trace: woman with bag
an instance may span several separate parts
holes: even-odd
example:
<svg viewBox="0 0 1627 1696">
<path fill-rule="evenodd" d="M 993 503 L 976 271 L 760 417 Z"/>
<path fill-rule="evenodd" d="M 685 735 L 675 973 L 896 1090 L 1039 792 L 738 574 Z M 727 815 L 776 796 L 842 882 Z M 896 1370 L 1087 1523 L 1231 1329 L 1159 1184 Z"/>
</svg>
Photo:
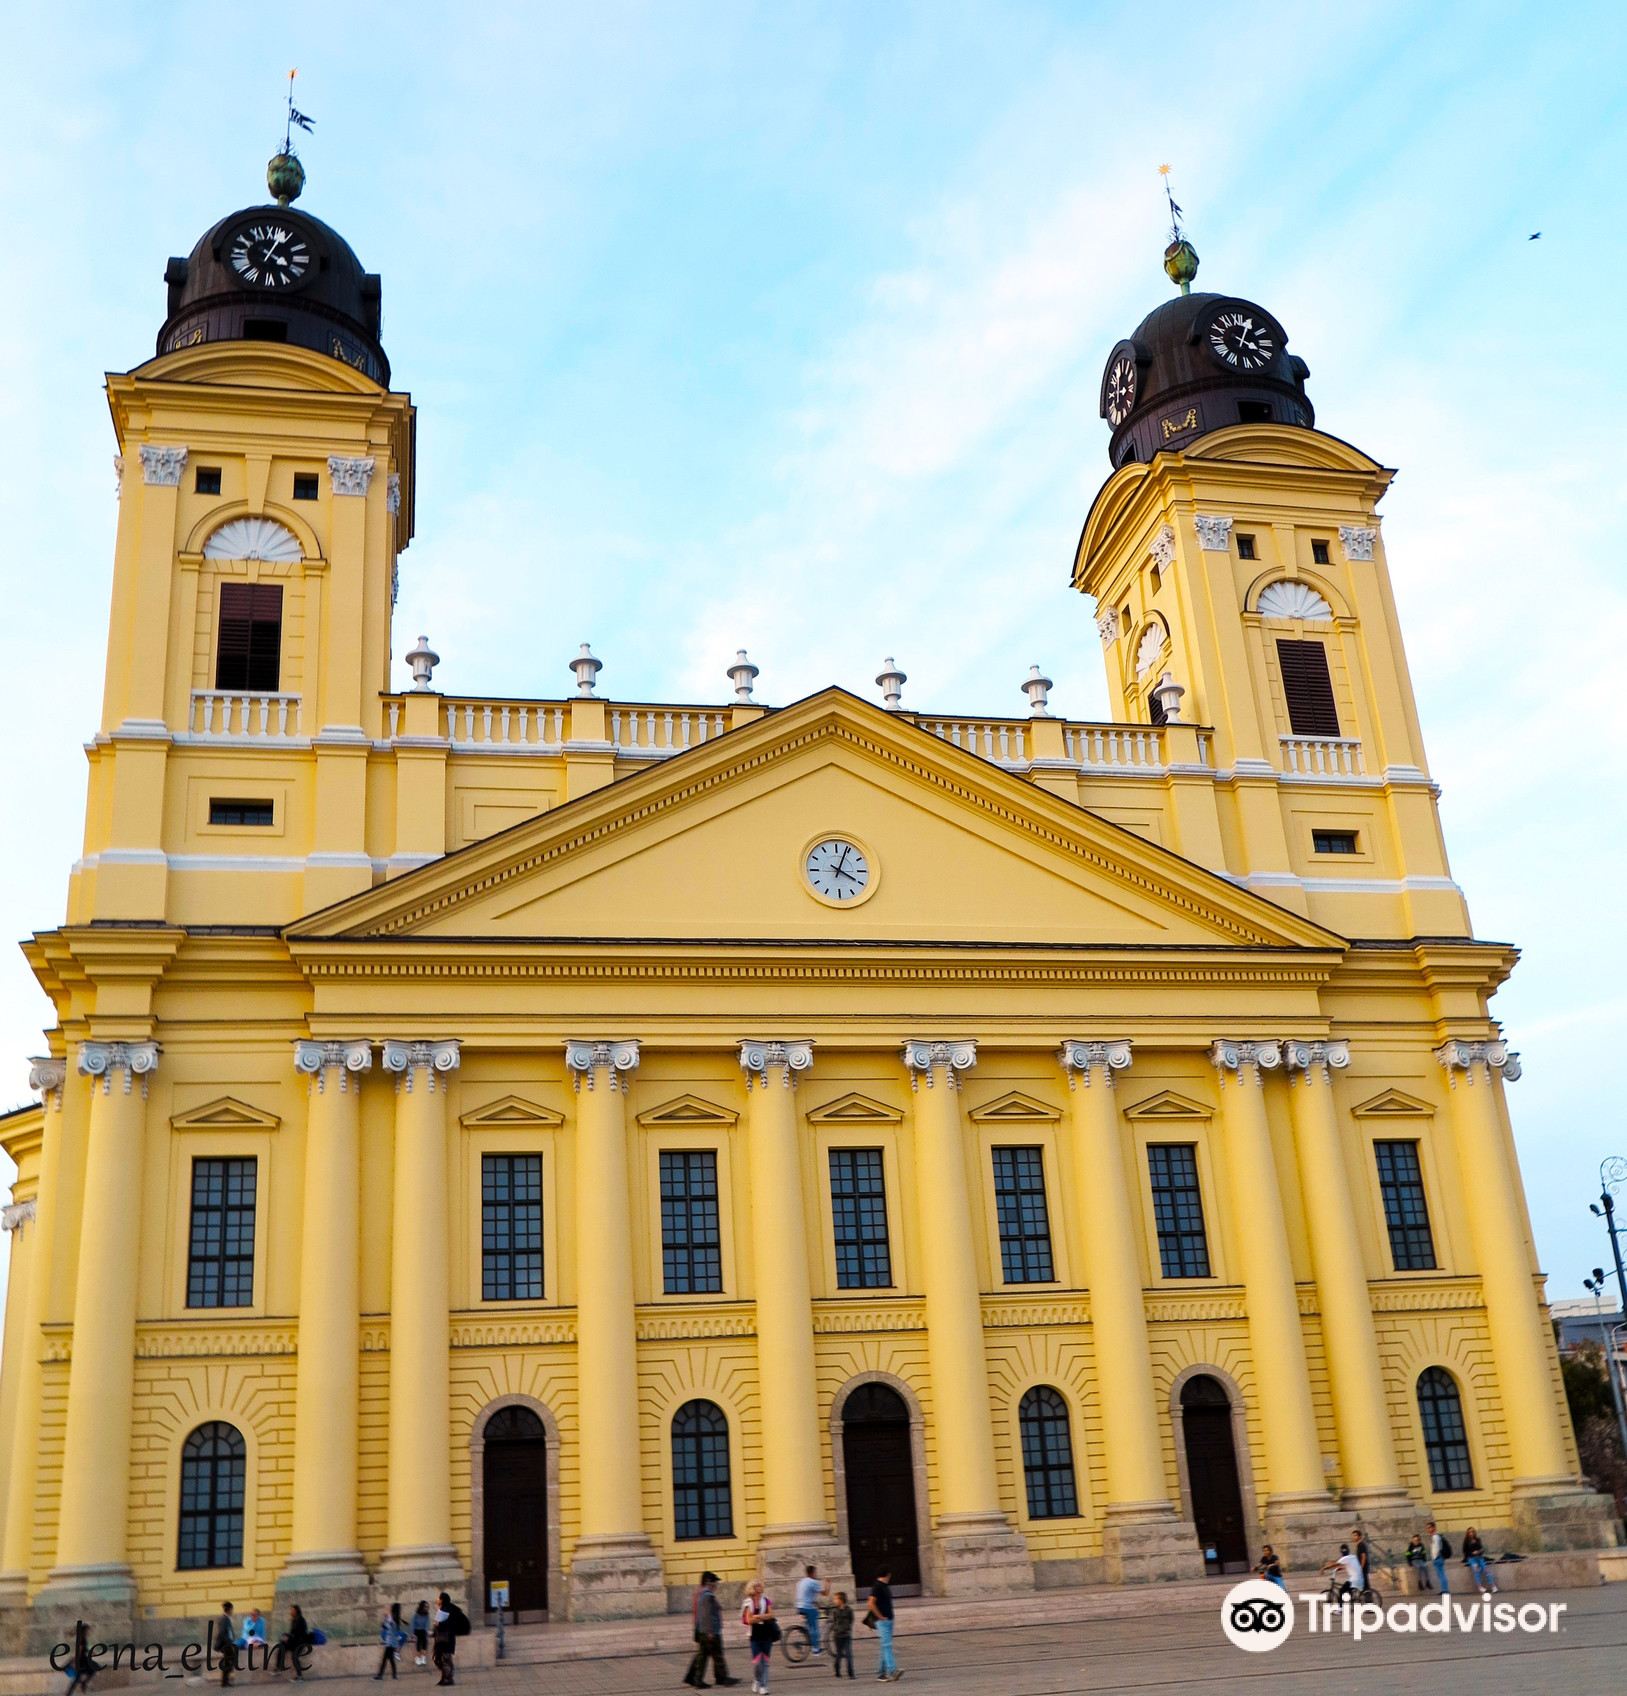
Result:
<svg viewBox="0 0 1627 1696">
<path fill-rule="evenodd" d="M 383 1647 L 378 1670 L 374 1676 L 375 1680 L 382 1680 L 387 1666 L 392 1680 L 398 1676 L 398 1652 L 408 1639 L 408 1632 L 403 1622 L 401 1603 L 392 1603 L 381 1621 L 380 1640 Z"/>
<path fill-rule="evenodd" d="M 753 1677 L 752 1696 L 766 1696 L 769 1689 L 770 1663 L 773 1646 L 781 1638 L 781 1629 L 775 1617 L 773 1603 L 766 1594 L 762 1580 L 752 1580 L 742 1604 L 742 1621 L 749 1629 Z"/>
</svg>

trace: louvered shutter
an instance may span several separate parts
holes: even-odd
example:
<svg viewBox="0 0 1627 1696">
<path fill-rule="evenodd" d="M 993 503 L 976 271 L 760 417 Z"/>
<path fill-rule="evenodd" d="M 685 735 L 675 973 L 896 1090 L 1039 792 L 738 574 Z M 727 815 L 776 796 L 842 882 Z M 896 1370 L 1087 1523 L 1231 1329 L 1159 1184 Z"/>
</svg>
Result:
<svg viewBox="0 0 1627 1696">
<path fill-rule="evenodd" d="M 274 692 L 279 688 L 282 597 L 280 584 L 221 584 L 216 688 Z"/>
<path fill-rule="evenodd" d="M 1320 642 L 1278 638 L 1276 646 L 1291 728 L 1295 736 L 1339 738 L 1340 728 L 1325 646 Z"/>
</svg>

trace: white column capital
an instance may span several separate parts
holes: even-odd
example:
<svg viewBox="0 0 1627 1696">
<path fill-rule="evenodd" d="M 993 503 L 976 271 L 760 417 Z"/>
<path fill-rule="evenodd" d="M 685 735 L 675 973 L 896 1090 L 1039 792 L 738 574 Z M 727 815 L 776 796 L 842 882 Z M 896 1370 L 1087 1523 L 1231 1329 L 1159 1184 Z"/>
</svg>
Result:
<svg viewBox="0 0 1627 1696">
<path fill-rule="evenodd" d="M 1261 1083 L 1263 1071 L 1275 1069 L 1282 1064 L 1282 1048 L 1278 1042 L 1243 1041 L 1232 1039 L 1218 1039 L 1212 1045 L 1209 1057 L 1224 1083 L 1226 1072 L 1234 1072 L 1240 1082 Z"/>
<path fill-rule="evenodd" d="M 1110 643 L 1120 635 L 1119 613 L 1116 607 L 1110 606 L 1098 614 L 1095 621 L 1100 639 L 1105 644 Z"/>
<path fill-rule="evenodd" d="M 1177 538 L 1175 531 L 1171 525 L 1165 522 L 1154 536 L 1149 552 L 1150 558 L 1160 572 L 1166 570 L 1175 559 Z"/>
<path fill-rule="evenodd" d="M 755 1081 L 767 1088 L 771 1072 L 779 1072 L 786 1087 L 794 1087 L 795 1075 L 811 1067 L 813 1059 L 813 1042 L 806 1040 L 773 1040 L 747 1039 L 740 1044 L 739 1062 L 746 1075 L 748 1091 Z"/>
<path fill-rule="evenodd" d="M 433 1093 L 437 1075 L 455 1070 L 461 1062 L 461 1043 L 456 1039 L 426 1040 L 401 1040 L 389 1039 L 382 1043 L 382 1064 L 385 1071 L 398 1075 L 398 1087 L 411 1093 L 416 1073 L 423 1072 L 429 1089 Z"/>
<path fill-rule="evenodd" d="M 141 445 L 139 449 L 144 484 L 165 487 L 178 487 L 188 455 L 188 449 L 184 446 Z"/>
<path fill-rule="evenodd" d="M 129 1095 L 134 1079 L 141 1079 L 143 1098 L 146 1094 L 148 1076 L 156 1069 L 160 1051 L 157 1042 L 147 1041 L 133 1043 L 90 1041 L 80 1045 L 76 1067 L 81 1075 L 102 1081 L 104 1094 L 111 1093 L 114 1074 L 122 1074 L 122 1091 Z"/>
<path fill-rule="evenodd" d="M 1378 531 L 1375 527 L 1363 526 L 1340 526 L 1338 533 L 1348 559 L 1352 561 L 1372 561 Z"/>
<path fill-rule="evenodd" d="M 336 496 L 366 496 L 377 463 L 373 457 L 347 457 L 334 455 L 329 457 L 328 461 L 332 490 Z"/>
<path fill-rule="evenodd" d="M 908 1040 L 903 1045 L 903 1061 L 910 1073 L 912 1090 L 916 1088 L 923 1073 L 928 1088 L 933 1087 L 938 1069 L 942 1068 L 948 1087 L 957 1088 L 957 1074 L 974 1066 L 978 1057 L 976 1040 L 946 1041 Z"/>
<path fill-rule="evenodd" d="M 1070 1089 L 1075 1088 L 1080 1080 L 1089 1088 L 1099 1067 L 1104 1084 L 1110 1089 L 1113 1084 L 1113 1072 L 1129 1067 L 1132 1060 L 1132 1042 L 1128 1040 L 1070 1040 L 1063 1041 L 1058 1057 L 1067 1076 Z"/>
<path fill-rule="evenodd" d="M 1285 1041 L 1281 1046 L 1283 1063 L 1292 1085 L 1296 1072 L 1303 1073 L 1307 1082 L 1313 1082 L 1319 1074 L 1323 1082 L 1331 1081 L 1331 1070 L 1342 1070 L 1350 1065 L 1350 1047 L 1348 1041 L 1340 1040 Z"/>
<path fill-rule="evenodd" d="M 1228 551 L 1230 535 L 1234 520 L 1229 516 L 1194 515 L 1194 525 L 1200 548 L 1204 551 Z"/>
<path fill-rule="evenodd" d="M 59 1105 L 67 1074 L 67 1063 L 65 1059 L 52 1056 L 30 1057 L 29 1087 L 46 1099 L 48 1104 Z"/>
<path fill-rule="evenodd" d="M 10 1233 L 15 1232 L 21 1233 L 26 1225 L 33 1222 L 37 1215 L 37 1201 L 31 1198 L 25 1201 L 12 1203 L 0 1208 L 0 1232 Z"/>
<path fill-rule="evenodd" d="M 630 1074 L 637 1069 L 641 1059 L 640 1044 L 638 1040 L 568 1040 L 565 1045 L 565 1061 L 567 1069 L 573 1074 L 574 1085 L 580 1090 L 584 1077 L 589 1090 L 594 1089 L 599 1071 L 608 1073 L 609 1087 L 614 1090 L 622 1087 L 622 1074 Z"/>
<path fill-rule="evenodd" d="M 341 1092 L 347 1089 L 350 1074 L 370 1070 L 372 1063 L 372 1043 L 367 1040 L 320 1041 L 303 1039 L 295 1042 L 294 1063 L 297 1072 L 314 1076 L 318 1092 L 325 1090 L 329 1071 L 336 1072 Z"/>
<path fill-rule="evenodd" d="M 1500 1075 L 1505 1082 L 1517 1082 L 1523 1071 L 1518 1053 L 1509 1050 L 1504 1041 L 1470 1041 L 1451 1039 L 1433 1051 L 1437 1061 L 1447 1073 L 1451 1086 L 1455 1087 L 1457 1073 L 1462 1071 L 1469 1085 L 1474 1085 L 1477 1070 L 1483 1070 L 1487 1079 Z"/>
</svg>

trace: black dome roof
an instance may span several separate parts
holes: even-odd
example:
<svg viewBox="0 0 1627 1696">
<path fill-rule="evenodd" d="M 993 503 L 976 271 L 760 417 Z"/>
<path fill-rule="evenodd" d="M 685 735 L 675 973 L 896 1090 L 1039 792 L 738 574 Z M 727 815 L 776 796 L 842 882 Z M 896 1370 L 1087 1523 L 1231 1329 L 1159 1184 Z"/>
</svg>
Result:
<svg viewBox="0 0 1627 1696">
<path fill-rule="evenodd" d="M 1161 450 L 1179 451 L 1203 433 L 1244 422 L 1271 422 L 1311 427 L 1315 413 L 1304 387 L 1310 371 L 1302 360 L 1286 351 L 1287 335 L 1271 313 L 1251 301 L 1216 293 L 1182 293 L 1151 311 L 1131 336 L 1111 350 L 1103 376 L 1100 415 L 1112 422 L 1114 373 L 1127 358 L 1135 372 L 1130 408 L 1114 425 L 1109 452 L 1114 468 L 1133 460 L 1148 460 Z M 1249 354 L 1242 359 L 1216 343 L 1227 327 L 1248 338 Z"/>
<path fill-rule="evenodd" d="M 388 387 L 391 368 L 380 343 L 381 289 L 379 276 L 365 271 L 349 244 L 326 223 L 288 205 L 272 204 L 244 208 L 220 220 L 200 239 L 187 259 L 171 258 L 164 274 L 169 287 L 168 314 L 156 342 L 160 354 L 205 342 L 255 340 L 282 342 L 314 350 L 353 366 Z M 302 242 L 308 257 L 303 276 L 273 292 L 241 278 L 232 261 L 232 249 L 245 232 L 253 240 L 258 230 L 266 241 L 280 241 L 284 252 Z"/>
</svg>

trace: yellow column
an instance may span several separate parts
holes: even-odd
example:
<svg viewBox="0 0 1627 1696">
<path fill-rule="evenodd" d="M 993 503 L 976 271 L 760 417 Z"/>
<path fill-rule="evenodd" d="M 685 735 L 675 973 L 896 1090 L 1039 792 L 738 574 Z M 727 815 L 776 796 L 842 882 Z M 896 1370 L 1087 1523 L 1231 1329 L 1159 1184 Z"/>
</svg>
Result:
<svg viewBox="0 0 1627 1696">
<path fill-rule="evenodd" d="M 1509 1155 L 1497 1099 L 1499 1077 L 1518 1078 L 1518 1061 L 1501 1042 L 1449 1041 L 1435 1052 L 1450 1081 L 1450 1114 L 1474 1253 L 1481 1281 L 1517 1496 L 1574 1489 L 1576 1483 L 1563 1438 L 1553 1387 L 1551 1336 L 1546 1335 L 1538 1303 L 1519 1179 Z"/>
<path fill-rule="evenodd" d="M 30 1217 L 20 1228 L 33 1234 L 30 1271 L 17 1333 L 4 1338 L 18 1375 L 7 1477 L 6 1509 L 0 1555 L 0 1608 L 24 1601 L 31 1564 L 37 1470 L 37 1441 L 41 1400 L 40 1329 L 47 1312 L 54 1216 L 58 1199 L 62 1133 L 62 1093 L 67 1081 L 67 1061 L 52 1056 L 31 1060 L 29 1086 L 41 1093 L 45 1111 L 36 1192 Z"/>
<path fill-rule="evenodd" d="M 1349 1065 L 1349 1043 L 1342 1041 L 1289 1042 L 1283 1044 L 1301 1188 L 1317 1288 L 1335 1424 L 1340 1448 L 1345 1505 L 1365 1511 L 1406 1508 L 1407 1501 L 1398 1466 L 1368 1290 L 1365 1260 L 1339 1137 L 1330 1072 Z"/>
<path fill-rule="evenodd" d="M 426 1589 L 438 1578 L 445 1584 L 460 1568 L 451 1526 L 450 1295 L 448 1100 L 450 1076 L 461 1060 L 457 1041 L 386 1041 L 382 1049 L 383 1068 L 396 1076 L 391 1295 L 389 1442 L 391 1457 L 422 1457 L 411 1469 L 413 1487 L 390 1492 L 388 1543 L 381 1566 L 395 1580 L 421 1576 Z"/>
<path fill-rule="evenodd" d="M 975 1041 L 907 1041 L 902 1053 L 915 1093 L 915 1163 L 920 1227 L 917 1257 L 924 1294 L 933 1407 L 930 1430 L 937 1452 L 936 1580 L 945 1595 L 1033 1588 L 1033 1575 L 1024 1541 L 1013 1532 L 1000 1503 L 967 1167 L 967 1149 L 959 1097 L 959 1074 L 976 1064 Z"/>
<path fill-rule="evenodd" d="M 739 1058 L 747 1082 L 758 1375 L 763 1430 L 767 1433 L 770 1459 L 762 1480 L 765 1525 L 762 1537 L 764 1575 L 778 1581 L 800 1577 L 805 1564 L 821 1565 L 829 1579 L 847 1566 L 846 1551 L 837 1543 L 827 1513 L 819 1430 L 812 1306 L 798 1114 L 794 1094 L 796 1075 L 812 1065 L 812 1044 L 805 1041 L 748 1041 L 741 1045 Z"/>
<path fill-rule="evenodd" d="M 1277 1043 L 1216 1041 L 1209 1056 L 1219 1075 L 1227 1179 L 1236 1249 L 1242 1267 L 1252 1356 L 1265 1453 L 1268 1515 L 1330 1508 L 1313 1405 L 1296 1285 L 1265 1105 L 1262 1069 L 1275 1069 L 1282 1061 Z"/>
<path fill-rule="evenodd" d="M 361 1075 L 372 1066 L 372 1048 L 367 1041 L 299 1041 L 295 1047 L 295 1068 L 312 1079 L 305 1139 L 295 1411 L 291 1549 L 279 1587 L 279 1600 L 300 1601 L 300 1592 L 349 1589 L 367 1581 L 357 1542 L 357 1504 L 360 1322 L 359 1135 Z M 434 1463 L 421 1456 L 413 1458 L 414 1476 Z"/>
<path fill-rule="evenodd" d="M 134 1583 L 126 1558 L 126 1516 L 131 1440 L 142 1157 L 147 1079 L 159 1060 L 155 1042 L 90 1042 L 80 1045 L 77 1070 L 93 1081 L 76 1286 L 56 1563 L 49 1579 L 52 1588 L 134 1601 Z"/>
<path fill-rule="evenodd" d="M 573 1041 L 566 1044 L 566 1064 L 577 1086 L 575 1181 L 580 1535 L 571 1561 L 569 1606 L 574 1619 L 665 1613 L 664 1576 L 643 1522 L 626 1089 L 641 1057 L 637 1041 Z"/>
</svg>

